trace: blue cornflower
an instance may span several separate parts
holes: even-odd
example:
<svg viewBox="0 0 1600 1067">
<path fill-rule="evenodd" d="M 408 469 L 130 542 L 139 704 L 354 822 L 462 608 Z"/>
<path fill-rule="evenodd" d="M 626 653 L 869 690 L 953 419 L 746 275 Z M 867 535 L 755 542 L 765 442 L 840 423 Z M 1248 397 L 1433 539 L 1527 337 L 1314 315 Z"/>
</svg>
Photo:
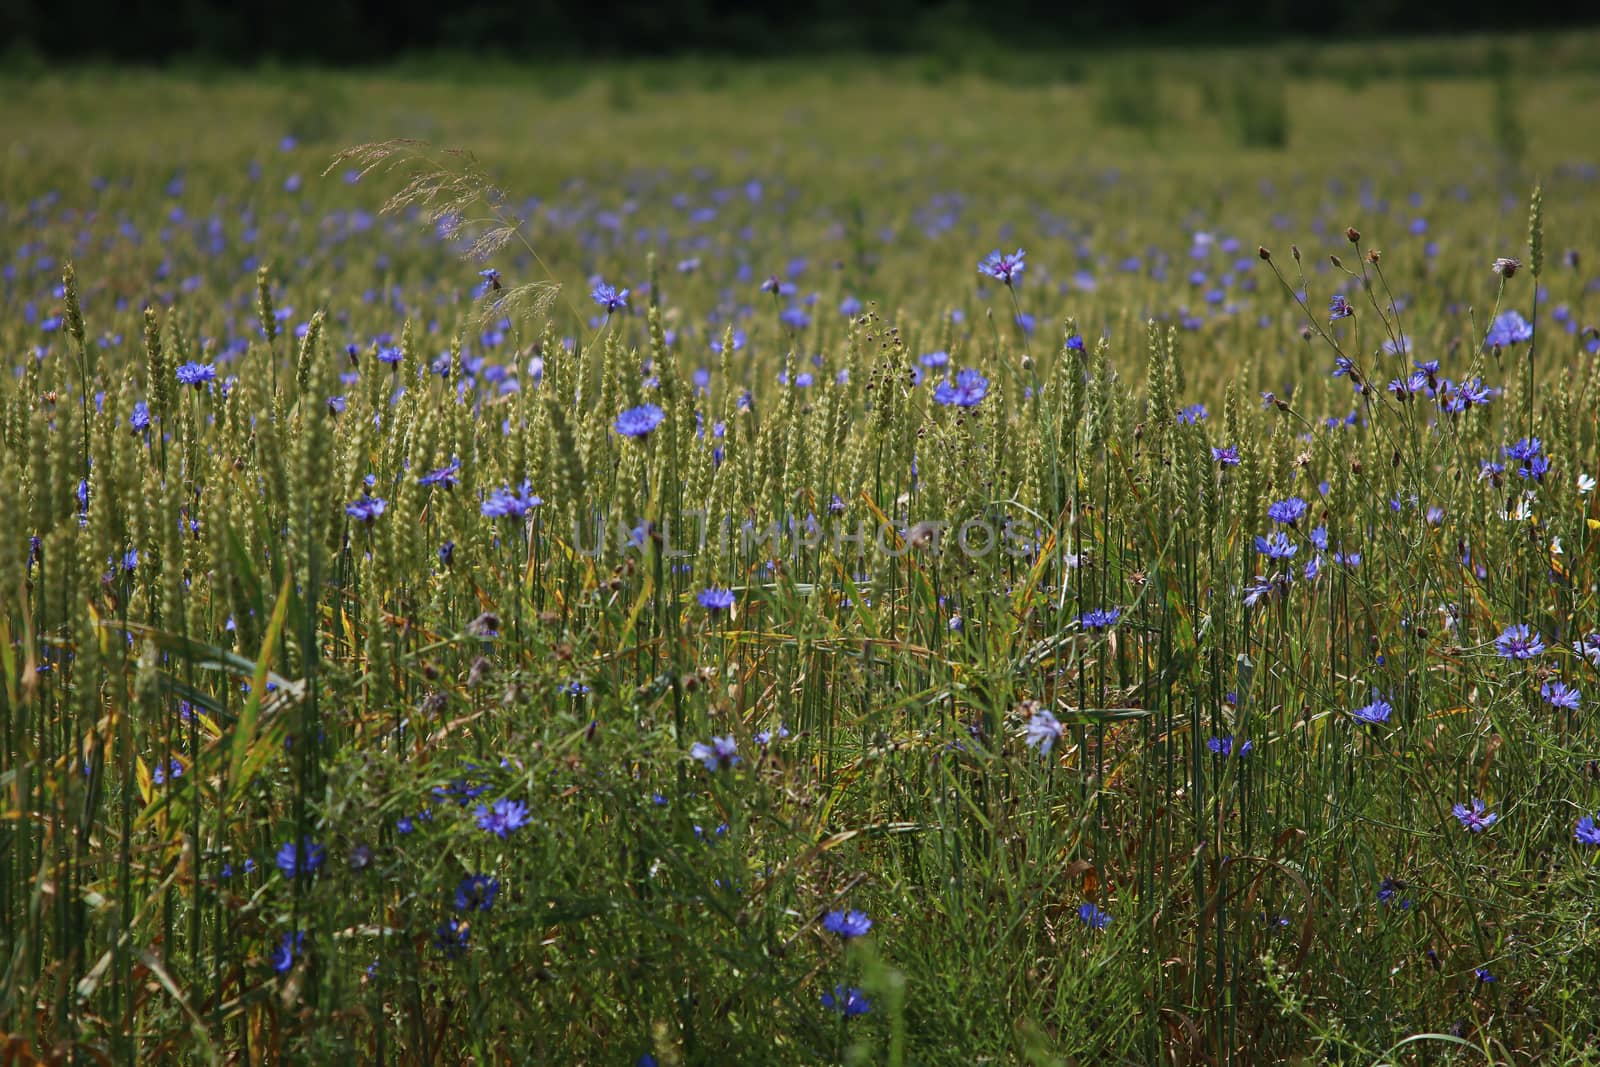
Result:
<svg viewBox="0 0 1600 1067">
<path fill-rule="evenodd" d="M 275 861 L 279 870 L 288 878 L 312 874 L 322 866 L 325 855 L 324 848 L 303 836 L 298 843 L 292 842 L 283 844 L 276 854 Z"/>
<path fill-rule="evenodd" d="M 1582 701 L 1578 690 L 1560 681 L 1552 681 L 1542 684 L 1540 691 L 1541 697 L 1553 707 L 1577 711 Z"/>
<path fill-rule="evenodd" d="M 1214 447 L 1210 449 L 1212 460 L 1222 467 L 1231 467 L 1239 465 L 1240 459 L 1237 447 L 1231 446 Z"/>
<path fill-rule="evenodd" d="M 1267 511 L 1268 517 L 1277 523 L 1293 526 L 1307 513 L 1308 507 L 1306 501 L 1298 497 L 1292 497 L 1282 501 L 1276 502 L 1270 505 Z"/>
<path fill-rule="evenodd" d="M 1467 805 L 1458 803 L 1453 806 L 1452 812 L 1465 828 L 1474 833 L 1479 833 L 1491 826 L 1498 820 L 1498 814 L 1486 811 L 1484 801 L 1472 797 L 1470 809 Z"/>
<path fill-rule="evenodd" d="M 1342 294 L 1335 294 L 1329 301 L 1329 315 L 1330 323 L 1345 318 L 1352 316 L 1354 312 L 1353 308 Z"/>
<path fill-rule="evenodd" d="M 698 593 L 697 600 L 701 607 L 710 612 L 716 612 L 728 610 L 732 607 L 735 601 L 735 594 L 731 589 L 708 588 Z"/>
<path fill-rule="evenodd" d="M 1533 335 L 1533 328 L 1518 311 L 1512 309 L 1501 312 L 1493 321 L 1486 335 L 1486 344 L 1490 346 L 1507 346 L 1530 341 Z"/>
<path fill-rule="evenodd" d="M 386 508 L 386 502 L 383 498 L 367 496 L 347 505 L 346 510 L 347 514 L 360 521 L 370 524 L 383 514 Z"/>
<path fill-rule="evenodd" d="M 1479 967 L 1474 969 L 1474 975 L 1478 982 L 1483 983 L 1492 983 L 1498 980 L 1486 967 Z"/>
<path fill-rule="evenodd" d="M 843 941 L 863 936 L 871 929 L 873 922 L 864 912 L 857 910 L 834 910 L 827 913 L 823 920 L 823 928 L 838 935 Z"/>
<path fill-rule="evenodd" d="M 1208 418 L 1209 414 L 1207 407 L 1203 404 L 1195 404 L 1179 410 L 1176 417 L 1179 424 L 1194 425 L 1204 421 Z"/>
<path fill-rule="evenodd" d="M 1235 739 L 1231 736 L 1212 736 L 1207 741 L 1207 747 L 1210 752 L 1226 757 L 1233 755 L 1235 750 Z M 1238 754 L 1242 756 L 1249 753 L 1253 748 L 1253 741 L 1245 740 L 1237 748 Z"/>
<path fill-rule="evenodd" d="M 189 362 L 181 365 L 176 369 L 176 379 L 182 385 L 193 386 L 198 389 L 207 383 L 214 381 L 216 376 L 216 370 L 214 364 L 210 364 L 195 362 Z"/>
<path fill-rule="evenodd" d="M 832 993 L 823 993 L 820 999 L 823 1006 L 837 1012 L 847 1018 L 854 1017 L 867 1013 L 871 1008 L 871 1004 L 859 988 L 836 985 Z"/>
<path fill-rule="evenodd" d="M 1354 718 L 1361 722 L 1375 725 L 1387 722 L 1392 712 L 1392 705 L 1384 699 L 1375 696 L 1369 704 L 1354 709 L 1351 713 Z"/>
<path fill-rule="evenodd" d="M 1298 552 L 1298 546 L 1288 541 L 1287 537 L 1282 532 L 1277 532 L 1267 537 L 1255 536 L 1255 547 L 1259 553 L 1275 560 L 1292 558 Z"/>
<path fill-rule="evenodd" d="M 1578 843 L 1593 846 L 1600 846 L 1600 826 L 1597 826 L 1597 820 L 1600 816 L 1586 816 L 1580 818 L 1577 822 L 1574 835 Z"/>
<path fill-rule="evenodd" d="M 1096 630 L 1109 628 L 1117 623 L 1121 616 L 1122 610 L 1119 606 L 1105 609 L 1094 609 L 1080 614 L 1078 621 L 1080 626 L 1086 630 Z"/>
<path fill-rule="evenodd" d="M 943 350 L 935 350 L 919 356 L 918 361 L 923 367 L 934 368 L 949 365 L 949 354 Z"/>
<path fill-rule="evenodd" d="M 520 491 L 514 491 L 509 487 L 501 487 L 492 491 L 482 503 L 480 509 L 483 516 L 491 518 L 522 518 L 529 511 L 542 505 L 542 498 L 531 492 L 531 484 L 525 481 Z"/>
<path fill-rule="evenodd" d="M 305 934 L 303 930 L 290 933 L 284 933 L 279 944 L 269 956 L 269 962 L 276 973 L 281 974 L 287 973 L 292 967 L 298 953 L 302 951 Z"/>
<path fill-rule="evenodd" d="M 469 946 L 470 929 L 468 922 L 450 917 L 436 928 L 435 946 L 449 958 L 458 958 L 465 953 Z"/>
<path fill-rule="evenodd" d="M 615 431 L 622 436 L 641 438 L 646 436 L 659 426 L 665 419 L 665 412 L 656 405 L 647 403 L 621 412 L 615 422 Z"/>
<path fill-rule="evenodd" d="M 479 276 L 482 280 L 475 291 L 474 296 L 480 298 L 490 292 L 503 289 L 500 272 L 492 267 L 479 271 Z"/>
<path fill-rule="evenodd" d="M 465 877 L 459 884 L 455 893 L 455 908 L 459 911 L 490 911 L 500 886 L 499 881 L 484 874 L 475 874 Z"/>
<path fill-rule="evenodd" d="M 614 287 L 603 282 L 597 282 L 590 294 L 595 303 L 606 310 L 608 315 L 627 306 L 628 289 L 624 288 L 619 291 Z"/>
<path fill-rule="evenodd" d="M 396 367 L 402 362 L 404 355 L 403 351 L 397 346 L 387 345 L 380 347 L 377 353 L 377 358 L 379 362 Z"/>
<path fill-rule="evenodd" d="M 1063 736 L 1063 727 L 1050 710 L 1041 708 L 1033 712 L 1027 725 L 1025 737 L 1025 742 L 1028 747 L 1037 748 L 1042 756 L 1049 756 L 1054 744 Z"/>
<path fill-rule="evenodd" d="M 997 249 L 979 263 L 978 269 L 979 273 L 993 278 L 1012 288 L 1018 281 L 1026 266 L 1024 262 L 1025 252 L 1019 248 L 1014 254 L 1008 255 Z"/>
<path fill-rule="evenodd" d="M 530 821 L 525 803 L 504 798 L 500 798 L 490 807 L 479 804 L 474 809 L 477 827 L 504 840 L 513 831 L 527 825 Z"/>
<path fill-rule="evenodd" d="M 145 431 L 151 423 L 151 417 L 147 402 L 138 400 L 134 405 L 129 418 L 130 425 L 135 434 Z"/>
<path fill-rule="evenodd" d="M 1545 651 L 1546 647 L 1540 635 L 1525 624 L 1513 624 L 1505 629 L 1495 640 L 1497 653 L 1503 658 L 1518 660 L 1525 660 L 1534 658 Z"/>
<path fill-rule="evenodd" d="M 976 370 L 966 369 L 958 372 L 953 383 L 949 381 L 942 382 L 935 390 L 933 398 L 936 403 L 946 406 L 974 407 L 986 397 L 989 381 Z"/>
<path fill-rule="evenodd" d="M 1078 908 L 1078 915 L 1081 921 L 1094 930 L 1102 930 L 1113 921 L 1113 917 L 1108 913 L 1102 910 L 1091 902 L 1085 902 Z"/>
<path fill-rule="evenodd" d="M 452 458 L 452 463 L 429 472 L 418 479 L 418 485 L 424 487 L 440 486 L 448 490 L 453 488 L 459 483 L 460 463 L 458 459 Z"/>
<path fill-rule="evenodd" d="M 725 737 L 713 736 L 709 745 L 701 742 L 694 743 L 690 750 L 691 757 L 704 765 L 707 770 L 712 772 L 737 765 L 741 760 L 737 753 L 735 740 L 731 734 Z"/>
</svg>

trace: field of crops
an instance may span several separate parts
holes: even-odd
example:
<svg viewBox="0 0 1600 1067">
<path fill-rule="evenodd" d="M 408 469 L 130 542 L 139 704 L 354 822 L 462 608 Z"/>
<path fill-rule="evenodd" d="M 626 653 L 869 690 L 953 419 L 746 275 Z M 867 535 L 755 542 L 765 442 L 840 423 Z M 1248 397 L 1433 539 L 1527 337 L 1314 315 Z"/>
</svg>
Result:
<svg viewBox="0 0 1600 1067">
<path fill-rule="evenodd" d="M 1600 78 L 1596 36 L 1081 57 L 368 72 L 8 74 L 0 130 L 0 534 L 0 1019 L 6 1062 L 715 1064 L 1600 1063 L 1600 595 Z"/>
</svg>

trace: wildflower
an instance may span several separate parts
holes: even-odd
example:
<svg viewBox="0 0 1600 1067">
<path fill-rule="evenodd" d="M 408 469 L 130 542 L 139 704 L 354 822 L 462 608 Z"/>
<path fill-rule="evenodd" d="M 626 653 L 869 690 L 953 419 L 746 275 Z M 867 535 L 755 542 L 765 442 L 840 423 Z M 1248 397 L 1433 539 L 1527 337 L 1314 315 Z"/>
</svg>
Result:
<svg viewBox="0 0 1600 1067">
<path fill-rule="evenodd" d="M 874 923 L 865 913 L 858 910 L 835 910 L 827 913 L 823 920 L 823 928 L 838 935 L 841 939 L 847 941 L 853 938 L 864 936 Z"/>
<path fill-rule="evenodd" d="M 1080 626 L 1086 630 L 1096 630 L 1110 628 L 1120 619 L 1123 610 L 1118 607 L 1103 609 L 1094 609 L 1080 614 L 1078 621 Z"/>
<path fill-rule="evenodd" d="M 628 437 L 644 438 L 665 421 L 665 412 L 658 406 L 647 403 L 622 412 L 615 421 L 615 429 L 618 434 Z"/>
<path fill-rule="evenodd" d="M 790 732 L 785 725 L 780 724 L 779 728 L 775 731 L 769 729 L 758 732 L 754 737 L 755 742 L 762 748 L 768 747 L 774 739 L 785 739 L 790 736 Z"/>
<path fill-rule="evenodd" d="M 1572 646 L 1575 652 L 1589 661 L 1596 669 L 1600 669 L 1600 633 L 1592 633 L 1574 642 Z"/>
<path fill-rule="evenodd" d="M 823 993 L 820 999 L 823 1006 L 847 1018 L 854 1017 L 867 1013 L 871 1008 L 871 1004 L 859 988 L 836 985 L 831 993 Z"/>
<path fill-rule="evenodd" d="M 1278 523 L 1293 526 L 1307 513 L 1308 507 L 1307 502 L 1298 497 L 1293 497 L 1274 503 L 1269 506 L 1267 513 L 1269 518 Z"/>
<path fill-rule="evenodd" d="M 1084 902 L 1078 910 L 1078 915 L 1081 921 L 1091 929 L 1096 930 L 1102 930 L 1113 921 L 1113 917 L 1108 913 L 1102 910 L 1091 902 Z"/>
<path fill-rule="evenodd" d="M 1493 321 L 1486 336 L 1486 345 L 1503 347 L 1529 341 L 1533 335 L 1533 328 L 1515 308 L 1500 312 Z"/>
<path fill-rule="evenodd" d="M 298 954 L 303 949 L 304 931 L 284 933 L 279 944 L 269 956 L 269 962 L 276 973 L 281 974 L 287 973 L 292 967 Z"/>
<path fill-rule="evenodd" d="M 979 273 L 994 278 L 1009 287 L 1014 287 L 1025 269 L 1025 252 L 1019 248 L 1013 255 L 1006 255 L 997 249 L 978 265 Z"/>
<path fill-rule="evenodd" d="M 275 861 L 277 867 L 286 877 L 292 879 L 298 876 L 311 874 L 318 870 L 322 864 L 325 856 L 324 848 L 303 836 L 298 843 L 291 842 L 283 844 L 276 854 Z"/>
<path fill-rule="evenodd" d="M 1571 710 L 1578 710 L 1581 700 L 1579 691 L 1560 681 L 1551 681 L 1543 684 L 1540 690 L 1541 697 L 1553 707 Z"/>
<path fill-rule="evenodd" d="M 1392 878 L 1385 877 L 1380 883 L 1377 893 L 1377 898 L 1380 903 L 1387 905 L 1392 903 L 1398 892 L 1404 888 L 1404 883 Z"/>
<path fill-rule="evenodd" d="M 731 589 L 708 588 L 698 593 L 697 600 L 701 607 L 712 613 L 729 610 L 735 602 L 735 595 Z"/>
<path fill-rule="evenodd" d="M 1519 259 L 1508 257 L 1501 257 L 1494 260 L 1491 268 L 1493 272 L 1500 275 L 1507 280 L 1511 279 L 1522 265 Z"/>
<path fill-rule="evenodd" d="M 422 487 L 440 486 L 448 490 L 453 488 L 459 483 L 460 461 L 453 459 L 451 463 L 445 466 L 429 472 L 418 479 L 418 485 Z"/>
<path fill-rule="evenodd" d="M 1335 321 L 1352 316 L 1354 312 L 1353 308 L 1342 294 L 1336 294 L 1330 299 L 1329 308 L 1329 314 L 1330 324 Z"/>
<path fill-rule="evenodd" d="M 737 755 L 735 739 L 731 735 L 724 737 L 713 736 L 709 745 L 698 741 L 691 747 L 690 754 L 692 758 L 702 763 L 708 771 L 713 772 L 731 767 L 739 763 L 741 758 Z"/>
<path fill-rule="evenodd" d="M 1486 811 L 1484 802 L 1477 798 L 1472 798 L 1470 808 L 1464 804 L 1458 803 L 1453 806 L 1453 813 L 1465 828 L 1474 833 L 1479 833 L 1491 826 L 1498 820 L 1498 814 Z"/>
<path fill-rule="evenodd" d="M 434 945 L 449 958 L 458 958 L 465 953 L 469 946 L 469 938 L 470 930 L 467 922 L 451 917 L 437 927 Z"/>
<path fill-rule="evenodd" d="M 1597 826 L 1597 818 L 1600 818 L 1600 813 L 1595 816 L 1583 816 L 1577 822 L 1574 834 L 1575 839 L 1578 843 L 1593 846 L 1600 846 L 1600 826 Z"/>
<path fill-rule="evenodd" d="M 1214 736 L 1210 737 L 1207 742 L 1207 749 L 1213 753 L 1226 757 L 1233 755 L 1235 750 L 1235 740 L 1231 735 L 1222 737 Z M 1253 741 L 1245 740 L 1238 747 L 1238 755 L 1242 756 L 1249 753 L 1253 748 Z"/>
<path fill-rule="evenodd" d="M 531 492 L 531 484 L 525 481 L 520 491 L 514 491 L 509 487 L 503 487 L 493 490 L 480 506 L 481 514 L 489 518 L 522 518 L 529 511 L 542 505 L 542 498 Z"/>
<path fill-rule="evenodd" d="M 459 884 L 455 893 L 455 908 L 459 911 L 490 911 L 500 886 L 499 881 L 484 874 L 475 874 L 466 877 Z"/>
<path fill-rule="evenodd" d="M 1492 983 L 1498 980 L 1486 967 L 1479 967 L 1474 969 L 1474 975 L 1479 983 Z"/>
<path fill-rule="evenodd" d="M 492 267 L 479 271 L 479 276 L 482 280 L 475 291 L 474 296 L 480 298 L 492 291 L 500 291 L 503 287 L 500 272 Z"/>
<path fill-rule="evenodd" d="M 1178 410 L 1177 421 L 1182 424 L 1189 425 L 1195 425 L 1206 420 L 1209 416 L 1208 410 L 1204 404 L 1195 404 Z"/>
<path fill-rule="evenodd" d="M 182 385 L 193 386 L 198 389 L 207 383 L 214 381 L 216 376 L 216 370 L 214 364 L 210 364 L 195 362 L 189 362 L 181 365 L 176 369 L 176 379 Z"/>
<path fill-rule="evenodd" d="M 491 807 L 479 804 L 475 807 L 476 825 L 481 829 L 505 840 L 511 832 L 528 824 L 530 820 L 525 803 L 504 798 L 500 798 Z"/>
<path fill-rule="evenodd" d="M 134 405 L 129 418 L 130 426 L 135 433 L 140 433 L 146 430 L 151 422 L 151 417 L 147 402 L 138 400 Z"/>
<path fill-rule="evenodd" d="M 348 515 L 369 525 L 382 515 L 386 508 L 386 502 L 383 498 L 367 496 L 351 503 L 345 509 Z"/>
<path fill-rule="evenodd" d="M 1025 742 L 1028 747 L 1037 748 L 1042 756 L 1049 756 L 1054 744 L 1063 736 L 1063 727 L 1049 709 L 1039 708 L 1032 713 L 1026 729 Z"/>
<path fill-rule="evenodd" d="M 1370 703 L 1354 709 L 1351 713 L 1354 718 L 1361 722 L 1374 725 L 1386 723 L 1392 713 L 1392 706 L 1388 701 L 1375 696 Z"/>
<path fill-rule="evenodd" d="M 591 296 L 595 303 L 606 310 L 608 315 L 627 306 L 628 289 L 624 288 L 619 291 L 614 287 L 603 282 L 597 282 L 592 291 Z"/>
<path fill-rule="evenodd" d="M 1545 651 L 1546 647 L 1540 635 L 1525 624 L 1513 624 L 1505 629 L 1495 640 L 1497 652 L 1502 658 L 1517 660 L 1532 659 Z"/>
<path fill-rule="evenodd" d="M 1275 560 L 1292 558 L 1298 552 L 1298 546 L 1288 541 L 1287 537 L 1280 531 L 1267 537 L 1256 536 L 1255 541 L 1255 547 L 1259 553 Z"/>
<path fill-rule="evenodd" d="M 1239 465 L 1240 459 L 1237 447 L 1233 446 L 1225 446 L 1221 447 L 1212 447 L 1210 451 L 1213 461 L 1222 467 L 1231 467 Z"/>
<path fill-rule="evenodd" d="M 933 398 L 936 403 L 946 406 L 974 407 L 984 399 L 989 385 L 988 379 L 975 370 L 965 369 L 958 373 L 953 383 L 949 381 L 942 382 L 935 390 Z"/>
<path fill-rule="evenodd" d="M 403 361 L 404 353 L 398 346 L 387 345 L 379 347 L 377 354 L 378 361 L 395 368 Z"/>
</svg>

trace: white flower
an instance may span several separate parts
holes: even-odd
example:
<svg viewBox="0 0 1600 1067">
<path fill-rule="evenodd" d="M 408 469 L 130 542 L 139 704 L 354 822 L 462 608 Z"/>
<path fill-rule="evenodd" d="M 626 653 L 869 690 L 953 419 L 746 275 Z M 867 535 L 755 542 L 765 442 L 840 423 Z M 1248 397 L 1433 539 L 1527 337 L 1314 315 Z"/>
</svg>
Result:
<svg viewBox="0 0 1600 1067">
<path fill-rule="evenodd" d="M 1596 485 L 1596 479 L 1592 476 L 1586 473 L 1580 473 L 1577 480 L 1578 491 L 1580 495 L 1586 495 L 1592 491 Z"/>
</svg>

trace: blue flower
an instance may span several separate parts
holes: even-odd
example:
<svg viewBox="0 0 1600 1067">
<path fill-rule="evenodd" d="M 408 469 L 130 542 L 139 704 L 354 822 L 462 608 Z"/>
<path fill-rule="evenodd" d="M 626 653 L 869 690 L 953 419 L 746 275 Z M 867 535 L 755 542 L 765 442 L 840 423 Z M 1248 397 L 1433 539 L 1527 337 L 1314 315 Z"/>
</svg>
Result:
<svg viewBox="0 0 1600 1067">
<path fill-rule="evenodd" d="M 622 436 L 641 438 L 646 436 L 658 427 L 665 419 L 665 413 L 660 407 L 648 403 L 624 411 L 616 418 L 615 431 Z"/>
<path fill-rule="evenodd" d="M 1080 614 L 1078 621 L 1080 626 L 1086 630 L 1097 630 L 1110 628 L 1117 623 L 1122 614 L 1122 609 L 1117 607 L 1102 609 L 1094 609 Z"/>
<path fill-rule="evenodd" d="M 1541 697 L 1553 707 L 1571 710 L 1576 710 L 1580 707 L 1581 699 L 1579 691 L 1560 681 L 1552 681 L 1542 684 L 1540 691 Z"/>
<path fill-rule="evenodd" d="M 731 589 L 708 588 L 698 593 L 697 600 L 701 607 L 710 612 L 718 612 L 730 609 L 735 601 L 735 595 Z"/>
<path fill-rule="evenodd" d="M 873 922 L 865 913 L 858 910 L 834 910 L 827 913 L 823 920 L 823 928 L 838 935 L 843 941 L 863 936 L 871 929 Z"/>
<path fill-rule="evenodd" d="M 324 849 L 304 836 L 298 843 L 292 842 L 283 844 L 276 854 L 275 861 L 278 868 L 286 877 L 292 879 L 298 876 L 312 874 L 322 866 L 325 855 Z"/>
<path fill-rule="evenodd" d="M 148 428 L 151 422 L 151 417 L 147 402 L 138 400 L 134 405 L 129 418 L 130 426 L 135 433 L 143 432 Z"/>
<path fill-rule="evenodd" d="M 1486 811 L 1484 801 L 1472 797 L 1470 809 L 1467 805 L 1458 803 L 1454 805 L 1452 811 L 1463 827 L 1474 833 L 1479 833 L 1491 826 L 1498 820 L 1498 814 Z"/>
<path fill-rule="evenodd" d="M 993 278 L 1012 288 L 1018 281 L 1026 266 L 1024 262 L 1025 252 L 1019 248 L 1014 254 L 1008 255 L 997 249 L 978 264 L 979 273 Z"/>
<path fill-rule="evenodd" d="M 485 517 L 494 518 L 522 518 L 529 511 L 542 505 L 542 498 L 531 492 L 531 484 L 525 481 L 520 491 L 513 491 L 509 486 L 494 489 L 482 503 L 480 510 Z"/>
<path fill-rule="evenodd" d="M 477 827 L 504 840 L 513 831 L 527 825 L 530 821 L 525 803 L 504 798 L 494 801 L 492 807 L 477 805 L 474 811 Z"/>
<path fill-rule="evenodd" d="M 1227 467 L 1238 466 L 1241 460 L 1236 446 L 1211 447 L 1211 457 L 1220 467 Z"/>
<path fill-rule="evenodd" d="M 965 369 L 958 373 L 953 384 L 949 381 L 942 382 L 935 390 L 933 398 L 936 403 L 946 406 L 973 407 L 980 403 L 986 395 L 989 381 L 977 371 L 972 369 Z"/>
<path fill-rule="evenodd" d="M 1211 752 L 1225 757 L 1233 755 L 1235 751 L 1235 742 L 1232 736 L 1221 737 L 1213 736 L 1207 740 L 1207 747 Z M 1248 754 L 1253 748 L 1253 741 L 1245 740 L 1237 748 L 1238 755 L 1242 756 Z"/>
<path fill-rule="evenodd" d="M 1342 294 L 1335 294 L 1329 301 L 1329 315 L 1330 323 L 1345 318 L 1352 316 L 1354 312 L 1353 308 Z"/>
<path fill-rule="evenodd" d="M 490 911 L 500 886 L 499 881 L 484 874 L 475 874 L 466 877 L 459 884 L 455 893 L 455 908 L 459 911 Z"/>
<path fill-rule="evenodd" d="M 435 946 L 449 958 L 459 958 L 468 950 L 470 929 L 467 922 L 451 917 L 437 927 L 435 938 Z"/>
<path fill-rule="evenodd" d="M 1288 541 L 1287 537 L 1279 531 L 1266 538 L 1259 536 L 1255 537 L 1255 547 L 1259 553 L 1275 560 L 1292 558 L 1298 552 L 1298 546 Z"/>
<path fill-rule="evenodd" d="M 176 371 L 177 381 L 182 385 L 190 385 L 198 389 L 207 383 L 215 380 L 216 372 L 215 365 L 196 362 L 189 362 L 179 366 Z"/>
<path fill-rule="evenodd" d="M 859 988 L 836 985 L 831 993 L 823 993 L 820 999 L 823 1006 L 838 1013 L 847 1018 L 859 1016 L 870 1011 L 872 1005 Z"/>
<path fill-rule="evenodd" d="M 386 508 L 386 502 L 383 498 L 367 496 L 362 498 L 347 505 L 346 510 L 347 514 L 360 521 L 370 524 L 378 517 L 382 515 Z"/>
<path fill-rule="evenodd" d="M 597 283 L 591 292 L 591 296 L 595 303 L 606 310 L 608 315 L 627 306 L 628 289 L 624 288 L 620 291 L 602 281 Z"/>
<path fill-rule="evenodd" d="M 303 950 L 304 930 L 291 933 L 284 933 L 279 944 L 269 956 L 269 962 L 276 973 L 281 974 L 287 973 L 292 967 L 299 952 Z"/>
<path fill-rule="evenodd" d="M 1488 346 L 1507 346 L 1527 342 L 1533 338 L 1533 328 L 1518 311 L 1512 309 L 1501 312 L 1493 321 L 1487 333 L 1486 342 Z"/>
<path fill-rule="evenodd" d="M 1502 658 L 1517 660 L 1525 660 L 1534 658 L 1545 651 L 1546 647 L 1540 635 L 1525 624 L 1513 624 L 1505 629 L 1495 640 L 1497 652 Z"/>
<path fill-rule="evenodd" d="M 451 463 L 445 466 L 429 472 L 418 479 L 418 485 L 424 487 L 440 486 L 448 490 L 453 488 L 459 483 L 460 464 L 459 460 L 453 458 Z"/>
<path fill-rule="evenodd" d="M 1063 727 L 1050 710 L 1041 708 L 1033 712 L 1028 723 L 1025 736 L 1025 742 L 1028 747 L 1037 748 L 1042 756 L 1049 756 L 1054 744 L 1062 737 Z"/>
<path fill-rule="evenodd" d="M 1292 497 L 1281 501 L 1271 504 L 1267 510 L 1268 517 L 1278 523 L 1286 525 L 1294 525 L 1307 514 L 1308 506 L 1306 501 L 1298 497 Z"/>
<path fill-rule="evenodd" d="M 1375 725 L 1387 722 L 1392 712 L 1392 705 L 1387 701 L 1375 696 L 1369 704 L 1354 709 L 1351 713 L 1354 718 L 1361 722 Z"/>
<path fill-rule="evenodd" d="M 1113 921 L 1113 917 L 1108 913 L 1102 910 L 1091 902 L 1084 902 L 1078 910 L 1078 916 L 1088 927 L 1094 930 L 1102 930 Z"/>
<path fill-rule="evenodd" d="M 712 772 L 730 767 L 739 763 L 741 758 L 737 755 L 735 739 L 731 735 L 724 737 L 712 737 L 710 745 L 697 741 L 690 749 L 690 756 L 704 765 L 707 770 Z"/>
<path fill-rule="evenodd" d="M 1600 830 L 1596 821 L 1600 816 L 1586 816 L 1580 818 L 1577 822 L 1574 835 L 1577 842 L 1592 846 L 1600 846 Z"/>
<path fill-rule="evenodd" d="M 500 272 L 492 267 L 479 271 L 479 276 L 482 280 L 475 291 L 474 296 L 480 298 L 492 291 L 497 291 L 503 288 Z"/>
</svg>

